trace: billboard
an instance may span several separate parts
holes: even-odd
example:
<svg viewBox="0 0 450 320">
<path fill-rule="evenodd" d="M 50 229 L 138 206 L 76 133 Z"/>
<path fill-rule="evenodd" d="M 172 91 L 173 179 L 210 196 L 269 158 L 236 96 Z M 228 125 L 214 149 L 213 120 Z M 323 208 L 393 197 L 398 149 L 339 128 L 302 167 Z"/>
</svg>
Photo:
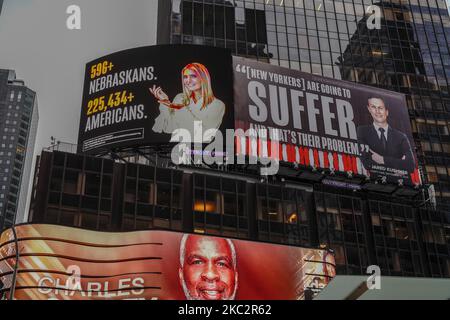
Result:
<svg viewBox="0 0 450 320">
<path fill-rule="evenodd" d="M 279 148 L 276 153 L 279 160 L 311 167 L 327 169 L 384 179 L 388 182 L 416 185 L 421 183 L 418 168 L 418 164 L 406 102 L 406 98 L 403 94 L 314 75 L 238 57 L 233 57 L 234 77 L 235 111 L 235 128 L 249 132 L 248 136 L 237 142 L 237 154 L 261 157 L 271 156 L 270 141 L 279 141 Z"/>
<path fill-rule="evenodd" d="M 11 228 L 3 232 L 0 239 L 0 294 L 4 299 L 45 300 L 49 299 L 68 300 L 146 299 L 177 300 L 291 300 L 304 299 L 306 295 L 317 293 L 335 276 L 335 256 L 328 251 L 221 238 L 201 235 L 187 234 L 165 231 L 144 231 L 125 233 L 104 233 L 51 225 L 28 225 L 16 226 L 17 239 Z M 11 292 L 14 285 L 13 298 Z"/>
<path fill-rule="evenodd" d="M 420 185 L 421 181 L 405 96 L 395 92 L 314 75 L 238 57 L 232 57 L 229 51 L 218 48 L 184 45 L 163 45 L 126 50 L 103 57 L 87 64 L 85 78 L 78 144 L 79 152 L 97 154 L 115 149 L 186 141 L 177 129 L 186 129 L 191 138 L 188 142 L 215 143 L 219 132 L 230 145 L 226 129 L 242 129 L 247 135 L 235 132 L 235 141 L 231 154 L 279 160 L 304 166 L 349 173 L 406 185 Z"/>
<path fill-rule="evenodd" d="M 201 121 L 203 132 L 203 142 L 209 143 L 217 131 L 234 127 L 231 54 L 228 50 L 203 46 L 173 45 L 144 47 L 127 50 L 108 55 L 88 63 L 86 67 L 78 142 L 78 152 L 89 153 L 99 153 L 120 147 L 131 147 L 143 145 L 166 144 L 172 140 L 176 128 L 186 128 L 192 135 L 192 141 L 196 143 L 194 121 Z"/>
</svg>

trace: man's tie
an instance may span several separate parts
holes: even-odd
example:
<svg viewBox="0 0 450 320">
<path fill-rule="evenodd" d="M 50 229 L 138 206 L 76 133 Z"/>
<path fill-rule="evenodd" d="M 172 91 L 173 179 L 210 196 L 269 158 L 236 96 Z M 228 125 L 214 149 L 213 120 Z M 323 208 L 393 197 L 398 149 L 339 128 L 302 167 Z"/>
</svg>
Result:
<svg viewBox="0 0 450 320">
<path fill-rule="evenodd" d="M 379 130 L 381 133 L 381 142 L 383 150 L 383 153 L 385 153 L 387 145 L 387 140 L 385 136 L 385 129 L 383 128 L 379 128 Z"/>
</svg>

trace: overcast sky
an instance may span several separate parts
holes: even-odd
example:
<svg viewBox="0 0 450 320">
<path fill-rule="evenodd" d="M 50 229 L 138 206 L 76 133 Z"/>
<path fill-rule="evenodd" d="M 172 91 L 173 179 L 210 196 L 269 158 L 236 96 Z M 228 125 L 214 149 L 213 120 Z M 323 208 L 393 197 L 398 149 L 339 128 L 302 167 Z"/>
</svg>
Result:
<svg viewBox="0 0 450 320">
<path fill-rule="evenodd" d="M 82 81 L 86 62 L 113 52 L 133 47 L 156 44 L 157 0 L 5 0 L 0 18 L 0 68 L 16 70 L 17 78 L 24 80 L 27 86 L 37 92 L 40 121 L 38 127 L 35 154 L 40 154 L 42 148 L 50 145 L 50 136 L 65 142 L 76 143 L 81 107 Z M 81 9 L 82 30 L 68 30 L 66 26 L 67 15 L 66 10 L 69 5 L 78 5 Z"/>
</svg>

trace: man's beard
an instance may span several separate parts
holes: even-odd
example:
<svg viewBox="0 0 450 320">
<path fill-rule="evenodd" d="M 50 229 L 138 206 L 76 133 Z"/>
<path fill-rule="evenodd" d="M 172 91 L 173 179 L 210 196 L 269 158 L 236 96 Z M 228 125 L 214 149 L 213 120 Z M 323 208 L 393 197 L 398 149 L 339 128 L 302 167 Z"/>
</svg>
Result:
<svg viewBox="0 0 450 320">
<path fill-rule="evenodd" d="M 189 290 L 186 285 L 184 278 L 181 281 L 182 286 L 185 296 L 187 300 L 205 300 L 198 297 L 196 297 L 192 296 Z M 223 298 L 219 300 L 235 300 L 238 284 L 235 282 L 234 290 L 231 296 L 227 298 Z"/>
</svg>

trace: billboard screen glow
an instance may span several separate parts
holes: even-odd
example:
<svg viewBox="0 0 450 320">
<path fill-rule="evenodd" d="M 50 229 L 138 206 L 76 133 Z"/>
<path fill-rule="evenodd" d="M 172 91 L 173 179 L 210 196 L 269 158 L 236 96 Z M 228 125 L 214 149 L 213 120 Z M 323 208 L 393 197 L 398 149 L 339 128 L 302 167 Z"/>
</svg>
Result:
<svg viewBox="0 0 450 320">
<path fill-rule="evenodd" d="M 16 227 L 17 244 L 12 229 L 2 232 L 0 244 L 0 279 L 3 286 L 0 291 L 5 299 L 9 299 L 14 277 L 14 270 L 17 266 L 13 299 L 37 300 L 58 299 L 66 300 L 89 299 L 101 299 L 224 300 L 259 300 L 276 299 L 291 300 L 304 299 L 307 289 L 313 293 L 319 291 L 335 276 L 335 264 L 334 255 L 327 251 L 261 243 L 200 235 L 185 234 L 165 231 L 144 231 L 125 233 L 104 233 L 51 225 L 21 225 Z M 19 252 L 18 263 L 16 259 L 17 247 Z"/>
</svg>

